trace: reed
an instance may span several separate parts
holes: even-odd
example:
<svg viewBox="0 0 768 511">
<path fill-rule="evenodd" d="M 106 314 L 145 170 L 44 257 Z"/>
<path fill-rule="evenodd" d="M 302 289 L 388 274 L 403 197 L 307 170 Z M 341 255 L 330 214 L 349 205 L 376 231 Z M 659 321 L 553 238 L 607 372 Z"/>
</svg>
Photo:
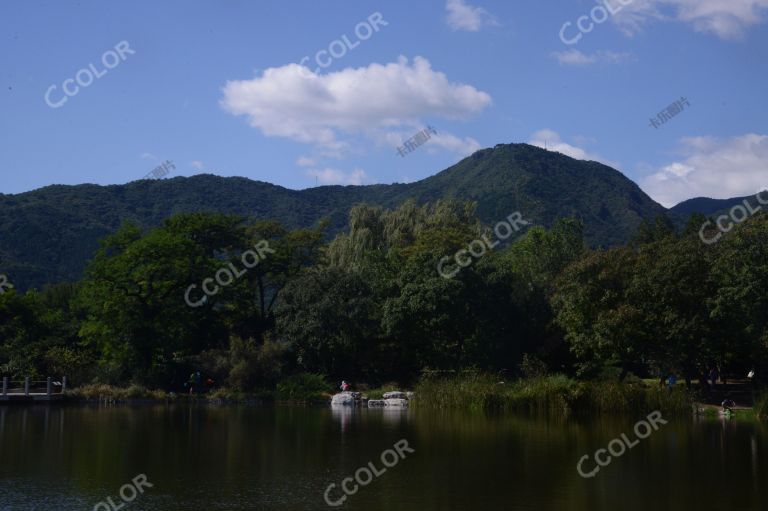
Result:
<svg viewBox="0 0 768 511">
<path fill-rule="evenodd" d="M 562 375 L 553 375 L 522 379 L 511 382 L 502 382 L 492 375 L 478 372 L 466 372 L 450 378 L 424 376 L 416 386 L 417 406 L 427 408 L 443 410 L 461 409 L 476 412 L 524 412 L 568 415 L 573 414 L 618 413 L 647 413 L 658 409 L 667 415 L 690 413 L 693 405 L 692 396 L 683 389 L 668 390 L 646 385 L 641 382 L 623 383 L 612 381 L 577 381 Z"/>
</svg>

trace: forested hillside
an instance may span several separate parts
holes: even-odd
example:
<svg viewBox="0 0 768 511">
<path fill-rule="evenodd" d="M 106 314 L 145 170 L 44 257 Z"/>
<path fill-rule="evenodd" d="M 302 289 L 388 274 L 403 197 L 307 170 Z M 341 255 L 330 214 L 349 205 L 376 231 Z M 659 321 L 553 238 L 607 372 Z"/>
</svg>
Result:
<svg viewBox="0 0 768 511">
<path fill-rule="evenodd" d="M 411 197 L 422 203 L 443 198 L 453 198 L 476 201 L 478 218 L 486 224 L 492 224 L 517 211 L 536 225 L 551 226 L 557 218 L 571 217 L 583 220 L 585 241 L 592 246 L 609 246 L 627 242 L 643 219 L 652 219 L 666 210 L 647 196 L 638 186 L 618 171 L 596 162 L 578 160 L 525 144 L 509 144 L 479 151 L 436 175 L 414 183 L 364 186 L 325 186 L 298 191 L 244 178 L 202 175 L 153 181 L 145 180 L 114 186 L 81 185 L 75 186 L 56 185 L 17 195 L 0 195 L 0 271 L 8 275 L 18 288 L 40 287 L 46 283 L 80 280 L 87 262 L 98 247 L 98 240 L 115 231 L 127 220 L 144 227 L 154 227 L 173 214 L 184 212 L 217 212 L 259 219 L 274 219 L 289 228 L 310 227 L 325 219 L 329 220 L 328 236 L 346 227 L 348 214 L 353 205 L 363 202 L 393 208 Z"/>
</svg>

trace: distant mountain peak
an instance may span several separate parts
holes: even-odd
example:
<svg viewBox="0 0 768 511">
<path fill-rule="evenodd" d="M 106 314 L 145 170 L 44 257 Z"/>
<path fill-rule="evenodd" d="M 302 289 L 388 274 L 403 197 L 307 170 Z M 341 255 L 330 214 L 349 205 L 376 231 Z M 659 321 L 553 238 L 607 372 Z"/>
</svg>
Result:
<svg viewBox="0 0 768 511">
<path fill-rule="evenodd" d="M 592 245 L 611 245 L 625 242 L 630 239 L 643 219 L 652 219 L 666 211 L 620 172 L 598 162 L 577 160 L 562 154 L 523 143 L 510 143 L 479 150 L 439 173 L 416 182 L 401 184 L 354 186 L 328 186 L 295 190 L 243 177 L 221 177 L 209 174 L 158 180 L 141 180 L 122 185 L 101 186 L 92 184 L 71 186 L 54 185 L 22 194 L 0 196 L 0 266 L 4 273 L 12 274 L 17 287 L 39 286 L 48 282 L 79 279 L 99 240 L 129 219 L 147 227 L 158 225 L 174 212 L 217 211 L 251 217 L 275 219 L 292 228 L 312 225 L 324 218 L 329 219 L 332 233 L 345 228 L 349 210 L 355 203 L 366 202 L 392 208 L 411 198 L 423 203 L 449 197 L 476 201 L 480 220 L 491 225 L 515 212 L 540 225 L 550 226 L 558 217 L 576 217 L 584 220 L 586 240 Z"/>
</svg>

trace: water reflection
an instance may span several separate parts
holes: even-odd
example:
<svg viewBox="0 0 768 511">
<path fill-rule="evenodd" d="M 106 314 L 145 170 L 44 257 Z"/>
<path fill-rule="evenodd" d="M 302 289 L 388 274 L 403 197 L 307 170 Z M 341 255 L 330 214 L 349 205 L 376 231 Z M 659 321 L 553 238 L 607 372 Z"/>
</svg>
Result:
<svg viewBox="0 0 768 511">
<path fill-rule="evenodd" d="M 341 432 L 344 433 L 348 430 L 352 421 L 352 416 L 357 412 L 357 407 L 353 406 L 332 406 L 331 411 L 333 418 L 339 422 Z"/>
<path fill-rule="evenodd" d="M 593 479 L 585 480 L 575 471 L 578 460 L 632 429 L 634 418 L 598 418 L 588 421 L 511 416 L 494 417 L 460 414 L 435 414 L 406 409 L 280 407 L 144 406 L 140 407 L 0 407 L 0 508 L 88 510 L 142 472 L 156 485 L 135 507 L 144 511 L 269 509 L 278 510 L 328 509 L 321 498 L 327 486 L 348 476 L 403 438 L 416 452 L 348 500 L 343 509 L 444 511 L 529 509 L 582 511 L 614 508 L 631 511 L 655 508 L 752 510 L 765 509 L 768 475 L 759 460 L 767 454 L 765 426 L 748 422 L 680 419 L 670 423 L 604 469 Z"/>
</svg>

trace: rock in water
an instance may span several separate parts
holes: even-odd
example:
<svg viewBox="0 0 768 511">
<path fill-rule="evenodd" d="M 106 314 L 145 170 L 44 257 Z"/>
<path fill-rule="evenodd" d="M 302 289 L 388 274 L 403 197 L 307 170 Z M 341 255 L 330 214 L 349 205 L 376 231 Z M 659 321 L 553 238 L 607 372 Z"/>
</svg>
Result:
<svg viewBox="0 0 768 511">
<path fill-rule="evenodd" d="M 386 404 L 384 400 L 368 400 L 368 407 L 371 408 L 378 407 L 382 407 L 386 406 Z"/>
<path fill-rule="evenodd" d="M 407 399 L 407 394 L 403 392 L 397 391 L 391 391 L 393 392 L 388 392 L 383 394 L 383 398 L 386 399 Z"/>
<path fill-rule="evenodd" d="M 354 396 L 350 393 L 341 393 L 333 396 L 331 402 L 331 406 L 355 406 L 355 400 Z"/>
<path fill-rule="evenodd" d="M 407 408 L 408 406 L 408 400 L 406 399 L 393 398 L 389 398 L 384 400 L 386 406 L 389 407 L 394 407 Z"/>
</svg>

